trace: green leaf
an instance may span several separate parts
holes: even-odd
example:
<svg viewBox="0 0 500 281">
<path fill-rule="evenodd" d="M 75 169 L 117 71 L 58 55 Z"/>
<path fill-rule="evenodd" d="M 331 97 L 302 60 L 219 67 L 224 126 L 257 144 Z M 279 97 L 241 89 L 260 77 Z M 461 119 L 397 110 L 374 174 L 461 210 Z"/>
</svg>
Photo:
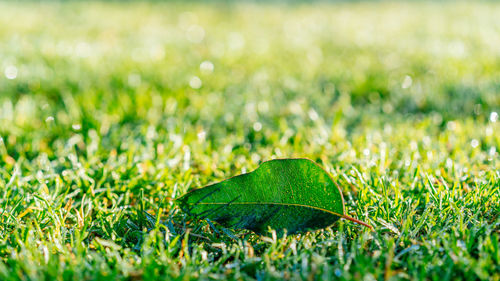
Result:
<svg viewBox="0 0 500 281">
<path fill-rule="evenodd" d="M 338 186 L 324 169 L 309 159 L 278 159 L 265 162 L 252 172 L 236 176 L 215 184 L 192 191 L 177 199 L 178 204 L 184 211 L 196 216 L 209 219 L 217 222 L 226 227 L 240 229 L 249 229 L 260 234 L 266 233 L 269 227 L 276 230 L 280 235 L 285 228 L 289 234 L 301 231 L 320 229 L 331 225 L 339 219 L 344 218 L 371 227 L 367 224 L 345 215 L 345 210 L 343 196 Z"/>
</svg>

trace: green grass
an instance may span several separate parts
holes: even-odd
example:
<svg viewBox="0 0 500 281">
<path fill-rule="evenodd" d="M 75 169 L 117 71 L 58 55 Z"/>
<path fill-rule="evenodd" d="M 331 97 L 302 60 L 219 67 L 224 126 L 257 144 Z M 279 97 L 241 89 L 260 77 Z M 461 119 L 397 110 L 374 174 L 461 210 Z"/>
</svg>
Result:
<svg viewBox="0 0 500 281">
<path fill-rule="evenodd" d="M 111 280 L 188 279 L 393 280 L 400 279 L 429 280 L 500 280 L 500 195 L 500 126 L 497 120 L 500 112 L 500 5 L 495 3 L 418 3 L 404 3 L 226 4 L 54 3 L 0 3 L 0 280 Z M 171 201 L 188 190 L 254 169 L 263 161 L 282 157 L 308 157 L 323 166 L 341 186 L 349 215 L 374 225 L 374 232 L 344 220 L 324 230 L 276 239 L 272 232 L 264 238 L 246 231 L 229 230 L 185 216 Z"/>
</svg>

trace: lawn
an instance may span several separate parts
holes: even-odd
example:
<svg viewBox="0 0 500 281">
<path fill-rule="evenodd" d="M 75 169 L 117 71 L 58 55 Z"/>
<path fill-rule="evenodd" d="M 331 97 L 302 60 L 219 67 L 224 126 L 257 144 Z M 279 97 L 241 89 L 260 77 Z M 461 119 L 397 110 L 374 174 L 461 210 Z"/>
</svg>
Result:
<svg viewBox="0 0 500 281">
<path fill-rule="evenodd" d="M 500 3 L 412 2 L 375 2 L 297 3 L 150 3 L 50 2 L 0 3 L 0 280 L 222 280 L 229 279 L 248 280 L 500 280 L 500 120 Z M 228 229 L 181 213 L 173 200 L 190 190 L 253 170 L 268 159 L 306 156 L 325 168 L 342 189 L 348 214 L 372 225 L 374 230 L 343 220 L 323 230 L 278 237 L 272 229 L 264 237 L 245 230 Z"/>
</svg>

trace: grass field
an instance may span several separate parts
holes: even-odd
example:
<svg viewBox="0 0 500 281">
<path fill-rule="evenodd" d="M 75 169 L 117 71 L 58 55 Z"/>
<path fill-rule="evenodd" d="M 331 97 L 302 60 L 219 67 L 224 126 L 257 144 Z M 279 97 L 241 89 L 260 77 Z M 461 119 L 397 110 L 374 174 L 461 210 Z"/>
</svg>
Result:
<svg viewBox="0 0 500 281">
<path fill-rule="evenodd" d="M 317 280 L 500 280 L 500 156 L 500 3 L 389 3 L 237 4 L 55 3 L 0 3 L 0 280 L 194 280 L 198 279 Z M 271 230 L 266 237 L 222 227 L 188 217 L 178 210 L 172 200 L 189 190 L 255 169 L 264 160 L 289 157 L 308 157 L 324 167 L 341 186 L 349 215 L 372 224 L 374 231 L 343 220 L 326 229 L 277 239 Z"/>
</svg>

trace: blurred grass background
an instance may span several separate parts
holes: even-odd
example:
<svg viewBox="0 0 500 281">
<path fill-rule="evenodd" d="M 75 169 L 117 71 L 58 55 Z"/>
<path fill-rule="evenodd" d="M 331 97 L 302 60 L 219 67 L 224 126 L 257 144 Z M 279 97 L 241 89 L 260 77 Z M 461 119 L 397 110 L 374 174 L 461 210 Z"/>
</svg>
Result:
<svg viewBox="0 0 500 281">
<path fill-rule="evenodd" d="M 403 2 L 223 3 L 50 2 L 4 3 L 0 3 L 0 230 L 0 274 L 4 280 L 76 279 L 146 279 L 161 276 L 166 278 L 257 279 L 387 279 L 499 279 L 499 126 L 497 121 L 500 108 L 500 5 L 494 2 Z M 341 185 L 351 214 L 377 227 L 372 234 L 351 223 L 339 223 L 326 230 L 282 239 L 261 238 L 242 231 L 225 236 L 204 222 L 191 220 L 179 213 L 170 200 L 193 188 L 256 168 L 261 161 L 286 157 L 308 157 L 324 166 Z"/>
</svg>

